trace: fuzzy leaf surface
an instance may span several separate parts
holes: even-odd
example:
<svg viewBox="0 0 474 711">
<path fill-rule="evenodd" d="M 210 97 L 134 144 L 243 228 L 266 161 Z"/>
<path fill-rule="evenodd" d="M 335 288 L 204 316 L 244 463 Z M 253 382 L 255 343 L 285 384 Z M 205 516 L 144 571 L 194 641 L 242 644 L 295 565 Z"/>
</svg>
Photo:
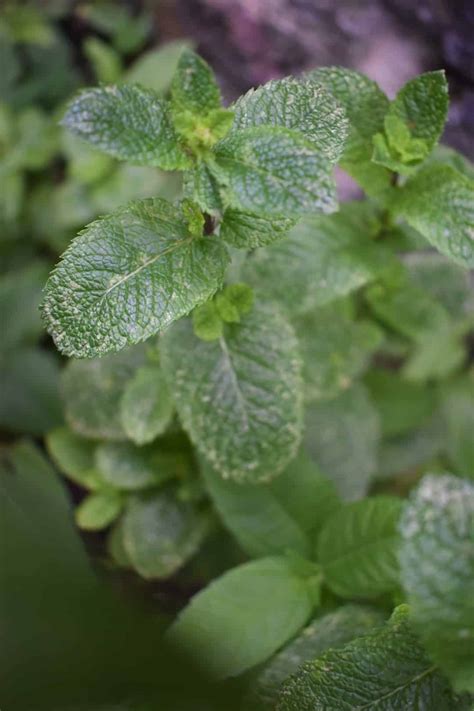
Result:
<svg viewBox="0 0 474 711">
<path fill-rule="evenodd" d="M 211 68 L 204 60 L 191 50 L 185 49 L 180 56 L 171 86 L 171 94 L 174 112 L 187 110 L 195 114 L 204 115 L 215 109 L 219 109 L 221 105 L 220 91 Z"/>
<path fill-rule="evenodd" d="M 295 220 L 283 216 L 279 217 L 270 217 L 234 209 L 228 208 L 224 213 L 220 229 L 220 235 L 223 240 L 232 246 L 243 249 L 252 249 L 265 246 L 284 238 L 295 224 Z"/>
<path fill-rule="evenodd" d="M 422 169 L 411 178 L 398 192 L 393 203 L 393 211 L 407 221 L 409 225 L 416 229 L 435 247 L 443 254 L 449 257 L 462 266 L 469 268 L 474 268 L 474 182 L 448 165 L 434 164 Z"/>
<path fill-rule="evenodd" d="M 167 102 L 153 91 L 137 85 L 124 84 L 120 86 L 110 86 L 83 90 L 70 104 L 62 121 L 63 125 L 85 140 L 113 157 L 138 165 L 145 165 L 159 167 L 166 170 L 184 169 L 191 166 L 190 160 L 179 144 L 177 135 L 172 123 Z"/>
<path fill-rule="evenodd" d="M 312 662 L 306 664 L 284 685 L 277 707 L 278 711 L 408 711 L 460 711 L 469 709 L 467 703 L 458 704 L 446 680 L 427 657 L 411 626 L 406 605 L 396 609 L 388 623 L 336 650 L 330 650 Z"/>
<path fill-rule="evenodd" d="M 215 146 L 215 159 L 220 181 L 225 185 L 225 194 L 230 206 L 241 210 L 266 214 L 295 216 L 307 213 L 334 212 L 337 207 L 336 194 L 331 165 L 327 158 L 299 133 L 280 127 L 260 126 L 239 131 L 227 137 Z"/>
<path fill-rule="evenodd" d="M 63 353 L 80 357 L 93 357 L 120 350 L 127 345 L 141 341 L 161 330 L 209 298 L 221 285 L 228 260 L 226 248 L 219 241 L 193 236 L 188 230 L 186 219 L 179 207 L 157 198 L 133 203 L 91 224 L 75 239 L 49 278 L 43 308 L 43 315 L 57 346 Z"/>
<path fill-rule="evenodd" d="M 190 320 L 182 320 L 163 336 L 162 364 L 175 397 L 177 410 L 184 427 L 200 452 L 223 477 L 245 482 L 267 481 L 278 475 L 295 455 L 301 439 L 302 421 L 302 398 L 301 367 L 294 332 L 281 314 L 271 307 L 255 307 L 239 323 L 226 325 L 224 334 L 219 340 L 208 342 L 196 339 Z"/>
<path fill-rule="evenodd" d="M 420 636 L 432 657 L 448 675 L 457 690 L 474 692 L 474 485 L 450 475 L 429 475 L 424 477 L 420 485 L 412 494 L 400 523 L 400 532 L 402 539 L 399 555 L 402 581 Z"/>
<path fill-rule="evenodd" d="M 174 404 L 161 368 L 156 365 L 149 365 L 139 369 L 131 380 L 126 386 L 120 403 L 121 419 L 124 430 L 129 438 L 139 446 L 150 442 L 165 431 L 171 421 L 174 409 Z"/>
<path fill-rule="evenodd" d="M 286 78 L 281 80 L 273 80 L 256 89 L 251 89 L 236 101 L 232 108 L 235 113 L 232 132 L 263 125 L 285 127 L 301 134 L 310 141 L 332 162 L 337 162 L 343 150 L 345 140 L 348 130 L 348 122 L 343 108 L 329 92 L 317 84 L 305 83 L 292 78 Z"/>
</svg>

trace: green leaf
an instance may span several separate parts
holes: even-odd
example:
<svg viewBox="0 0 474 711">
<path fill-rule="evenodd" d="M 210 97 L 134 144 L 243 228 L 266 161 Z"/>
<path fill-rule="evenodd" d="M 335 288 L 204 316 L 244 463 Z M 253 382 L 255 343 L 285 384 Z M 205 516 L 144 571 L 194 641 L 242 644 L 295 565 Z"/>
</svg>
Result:
<svg viewBox="0 0 474 711">
<path fill-rule="evenodd" d="M 23 344 L 34 343 L 41 333 L 43 329 L 38 308 L 41 298 L 41 292 L 47 273 L 47 264 L 39 261 L 32 261 L 27 266 L 5 274 L 0 277 L 0 321 L 2 325 L 2 335 L 0 347 L 2 351 L 13 349 Z"/>
<path fill-rule="evenodd" d="M 244 564 L 224 574 L 195 596 L 170 628 L 167 639 L 177 645 L 178 649 L 189 654 L 211 676 L 220 679 L 231 676 L 235 676 L 267 659 L 305 624 L 312 612 L 311 581 L 298 576 L 293 570 L 291 564 L 284 558 L 270 557 Z"/>
<path fill-rule="evenodd" d="M 377 474 L 381 479 L 405 473 L 412 473 L 422 466 L 433 461 L 441 454 L 445 444 L 445 428 L 439 416 L 435 415 L 423 426 L 404 435 L 388 439 L 382 441 L 378 456 L 379 462 Z"/>
<path fill-rule="evenodd" d="M 157 92 L 162 92 L 168 89 L 170 85 L 180 57 L 183 51 L 189 44 L 185 41 L 179 40 L 165 43 L 161 45 L 157 50 L 153 49 L 140 55 L 139 57 L 126 72 L 123 78 L 127 83 L 136 84 L 140 84 Z"/>
<path fill-rule="evenodd" d="M 337 209 L 335 186 L 331 173 L 331 165 L 325 156 L 300 134 L 284 128 L 262 126 L 239 131 L 227 137 L 215 146 L 215 159 L 220 181 L 225 185 L 225 195 L 230 207 L 263 214 L 296 216 L 304 213 L 333 212 Z"/>
<path fill-rule="evenodd" d="M 227 286 L 224 291 L 223 294 L 227 302 L 233 306 L 237 310 L 239 317 L 243 316 L 249 312 L 252 308 L 254 303 L 254 297 L 253 290 L 246 283 L 234 283 Z"/>
<path fill-rule="evenodd" d="M 87 496 L 75 510 L 75 517 L 77 525 L 82 529 L 93 531 L 105 528 L 111 524 L 119 515 L 123 506 L 123 501 L 118 492 L 111 490 L 103 490 Z"/>
<path fill-rule="evenodd" d="M 303 377 L 305 384 L 305 401 L 310 401 L 335 397 L 340 392 L 351 386 L 353 382 L 368 366 L 370 357 L 382 342 L 382 332 L 370 321 L 355 321 L 342 311 L 339 305 L 330 305 L 315 310 L 297 319 L 294 325 L 298 338 L 304 366 Z"/>
<path fill-rule="evenodd" d="M 415 139 L 421 139 L 426 143 L 429 153 L 433 149 L 442 134 L 446 120 L 449 102 L 447 81 L 443 70 L 439 70 L 422 74 L 407 82 L 398 93 L 395 99 L 390 105 L 388 116 L 398 117 L 409 130 L 411 135 Z"/>
<path fill-rule="evenodd" d="M 341 508 L 328 520 L 320 534 L 317 544 L 317 560 L 321 564 L 325 582 L 334 593 L 345 598 L 374 598 L 397 588 L 399 574 L 397 560 L 397 549 L 399 542 L 397 526 L 402 508 L 402 499 L 385 496 L 378 496 L 351 503 Z"/>
<path fill-rule="evenodd" d="M 186 171 L 184 178 L 184 195 L 196 202 L 203 211 L 212 215 L 219 214 L 223 207 L 221 198 L 219 185 L 215 177 L 208 167 L 204 162 L 200 161 L 192 170 Z"/>
<path fill-rule="evenodd" d="M 382 198 L 390 191 L 390 172 L 384 168 L 371 163 L 373 134 L 382 130 L 384 117 L 389 107 L 389 101 L 376 83 L 356 71 L 340 67 L 326 67 L 309 72 L 306 76 L 310 82 L 322 85 L 343 107 L 349 120 L 349 133 L 340 164 L 362 187 L 371 197 Z"/>
<path fill-rule="evenodd" d="M 446 378 L 461 367 L 466 359 L 466 354 L 463 341 L 453 324 L 447 323 L 436 330 L 422 334 L 411 356 L 405 363 L 402 370 L 403 377 L 416 382 L 425 382 L 429 380 Z"/>
<path fill-rule="evenodd" d="M 413 620 L 423 641 L 432 657 L 448 675 L 456 690 L 474 692 L 474 489 L 473 483 L 447 475 L 438 476 L 431 475 L 424 477 L 418 488 L 413 492 L 400 524 L 402 543 L 399 554 L 402 581 L 412 610 Z"/>
<path fill-rule="evenodd" d="M 62 375 L 62 390 L 66 418 L 70 426 L 77 434 L 94 439 L 107 439 L 118 440 L 127 438 L 122 426 L 120 414 L 120 401 L 125 387 L 135 373 L 145 362 L 145 350 L 143 346 L 136 346 L 119 353 L 99 359 L 87 360 L 71 360 L 64 369 Z"/>
<path fill-rule="evenodd" d="M 94 36 L 89 36 L 85 41 L 83 45 L 84 53 L 92 67 L 98 83 L 113 83 L 117 81 L 122 73 L 122 65 L 120 55 L 107 43 Z"/>
<path fill-rule="evenodd" d="M 253 557 L 280 554 L 291 551 L 308 558 L 311 554 L 311 541 L 328 516 L 340 504 L 333 485 L 320 474 L 316 466 L 300 453 L 275 480 L 264 484 L 246 484 L 225 480 L 206 463 L 202 468 L 207 490 L 224 524 L 236 538 L 244 551 Z"/>
<path fill-rule="evenodd" d="M 408 224 L 417 230 L 438 250 L 462 266 L 470 268 L 474 267 L 474 181 L 447 165 L 433 164 L 422 169 L 411 178 L 407 182 L 395 195 L 392 208 L 396 214 L 404 218 Z"/>
<path fill-rule="evenodd" d="M 115 564 L 121 568 L 131 568 L 132 566 L 131 562 L 125 549 L 123 537 L 123 518 L 120 518 L 111 529 L 107 538 L 107 551 Z"/>
<path fill-rule="evenodd" d="M 185 49 L 181 54 L 171 86 L 171 95 L 174 113 L 187 110 L 194 114 L 203 115 L 207 114 L 214 109 L 219 109 L 221 105 L 220 91 L 211 68 L 204 60 L 191 50 Z"/>
<path fill-rule="evenodd" d="M 223 477 L 249 483 L 269 480 L 278 475 L 295 455 L 300 442 L 302 423 L 302 391 L 296 341 L 292 329 L 283 317 L 271 307 L 256 306 L 239 324 L 226 325 L 224 335 L 217 341 L 207 343 L 196 339 L 190 321 L 181 321 L 163 336 L 162 363 L 174 395 L 178 412 L 184 427 L 200 452 Z"/>
<path fill-rule="evenodd" d="M 274 711 L 281 685 L 289 677 L 305 662 L 316 658 L 330 649 L 339 648 L 351 640 L 367 632 L 372 628 L 383 622 L 383 614 L 372 608 L 355 605 L 345 605 L 336 610 L 314 620 L 291 642 L 273 657 L 265 666 L 252 683 L 245 697 L 242 711 Z"/>
<path fill-rule="evenodd" d="M 198 238 L 189 232 L 185 218 L 179 207 L 156 198 L 132 203 L 112 214 L 93 223 L 75 239 L 49 278 L 43 308 L 43 315 L 58 348 L 67 355 L 91 357 L 119 350 L 129 344 L 142 341 L 189 312 L 197 305 L 205 301 L 220 287 L 229 258 L 225 247 L 219 241 L 208 238 Z"/>
<path fill-rule="evenodd" d="M 359 498 L 365 494 L 370 480 L 377 470 L 377 449 L 380 431 L 380 426 L 378 414 L 368 396 L 366 389 L 359 383 L 331 400 L 314 403 L 307 409 L 306 418 L 305 443 L 307 449 L 322 471 L 336 486 L 341 496 L 346 500 Z"/>
<path fill-rule="evenodd" d="M 390 283 L 378 283 L 368 288 L 365 292 L 365 297 L 370 307 L 377 317 L 384 323 L 407 338 L 416 342 L 421 342 L 427 336 L 444 329 L 449 322 L 448 314 L 441 304 L 433 299 L 429 292 L 411 282 L 407 277 L 403 276 L 400 280 Z"/>
<path fill-rule="evenodd" d="M 137 85 L 124 84 L 119 86 L 111 86 L 82 90 L 70 103 L 61 123 L 82 138 L 103 151 L 116 158 L 127 161 L 135 165 L 145 165 L 159 167 L 165 170 L 184 169 L 191 166 L 190 159 L 179 144 L 178 137 L 173 126 L 167 102 L 153 91 Z"/>
<path fill-rule="evenodd" d="M 19 348 L 0 356 L 0 427 L 9 432 L 36 435 L 40 435 L 61 424 L 63 419 L 59 388 L 60 366 L 54 353 L 38 348 Z"/>
<path fill-rule="evenodd" d="M 223 322 L 217 308 L 215 301 L 209 301 L 196 308 L 193 313 L 193 329 L 196 336 L 205 341 L 212 341 L 220 338 L 223 334 Z"/>
<path fill-rule="evenodd" d="M 174 412 L 174 405 L 172 397 L 161 369 L 158 365 L 147 365 L 138 369 L 132 379 L 127 383 L 120 402 L 120 415 L 123 428 L 127 436 L 139 446 L 150 442 L 165 431 L 170 423 Z"/>
<path fill-rule="evenodd" d="M 442 411 L 446 432 L 448 457 L 456 472 L 463 476 L 474 479 L 474 439 L 473 435 L 474 429 L 474 372 L 472 371 L 448 384 L 446 384 L 441 391 L 442 397 Z"/>
<path fill-rule="evenodd" d="M 158 579 L 167 578 L 179 569 L 199 548 L 210 528 L 210 520 L 207 514 L 199 512 L 188 502 L 179 501 L 171 491 L 165 491 L 134 498 L 128 503 L 123 520 L 123 540 L 126 553 L 137 572 L 146 579 Z"/>
<path fill-rule="evenodd" d="M 302 134 L 308 141 L 312 142 L 325 157 L 332 162 L 337 162 L 341 155 L 348 130 L 348 123 L 344 110 L 331 94 L 320 85 L 302 82 L 292 78 L 286 78 L 281 80 L 273 80 L 256 89 L 252 89 L 236 101 L 231 107 L 235 114 L 232 133 L 248 128 L 264 125 L 285 127 Z"/>
<path fill-rule="evenodd" d="M 283 216 L 270 218 L 266 216 L 229 208 L 224 213 L 220 228 L 220 237 L 229 244 L 235 247 L 243 249 L 252 249 L 269 245 L 284 238 L 295 224 L 295 220 Z"/>
<path fill-rule="evenodd" d="M 406 381 L 395 372 L 375 368 L 368 373 L 365 379 L 365 383 L 376 406 L 380 416 L 383 436 L 388 437 L 398 436 L 424 424 L 433 413 L 436 405 L 436 398 L 433 388 L 417 383 Z"/>
<path fill-rule="evenodd" d="M 74 482 L 86 488 L 94 490 L 99 488 L 103 482 L 98 471 L 94 468 L 94 454 L 97 443 L 79 436 L 67 427 L 63 426 L 52 430 L 46 437 L 46 443 L 49 454 L 59 469 Z"/>
<path fill-rule="evenodd" d="M 302 314 L 348 294 L 381 275 L 393 265 L 393 257 L 383 246 L 374 242 L 371 238 L 378 225 L 371 206 L 361 203 L 348 203 L 341 206 L 340 212 L 333 215 L 307 218 L 294 227 L 287 239 L 266 249 L 255 252 L 248 260 L 243 271 L 242 278 L 253 286 L 262 297 L 278 301 L 292 314 Z"/>
<path fill-rule="evenodd" d="M 158 443 L 141 447 L 136 446 L 129 442 L 107 442 L 99 445 L 96 450 L 95 457 L 95 464 L 105 482 L 116 488 L 126 490 L 135 490 L 159 485 L 176 475 L 181 463 L 170 453 L 163 451 Z"/>
<path fill-rule="evenodd" d="M 330 650 L 312 662 L 306 664 L 283 686 L 277 711 L 367 711 L 371 710 L 390 711 L 422 711 L 451 711 L 469 708 L 464 703 L 457 705 L 456 700 L 445 679 L 426 656 L 423 648 L 411 628 L 406 605 L 396 609 L 388 623 L 361 637 L 357 638 L 340 649 Z"/>
<path fill-rule="evenodd" d="M 403 261 L 410 275 L 410 281 L 420 288 L 430 293 L 435 300 L 439 301 L 452 317 L 456 319 L 462 318 L 468 306 L 471 295 L 471 290 L 469 280 L 469 272 L 440 254 L 433 252 L 417 252 L 409 254 Z"/>
</svg>

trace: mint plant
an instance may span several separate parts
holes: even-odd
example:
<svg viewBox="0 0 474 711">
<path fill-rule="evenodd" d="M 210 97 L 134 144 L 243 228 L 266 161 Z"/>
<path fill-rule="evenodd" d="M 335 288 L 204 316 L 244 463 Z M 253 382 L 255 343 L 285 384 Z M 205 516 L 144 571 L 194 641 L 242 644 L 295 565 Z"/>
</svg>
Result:
<svg viewBox="0 0 474 711">
<path fill-rule="evenodd" d="M 472 445 L 473 384 L 468 345 L 474 323 L 467 269 L 474 267 L 474 183 L 472 166 L 455 152 L 438 147 L 449 107 L 444 72 L 430 72 L 408 82 L 391 103 L 375 83 L 350 69 L 326 68 L 259 86 L 224 109 L 216 80 L 207 64 L 190 50 L 181 55 L 168 95 L 128 83 L 83 90 L 68 106 L 62 124 L 107 155 L 136 165 L 183 172 L 183 197 L 174 204 L 161 197 L 135 200 L 88 225 L 72 243 L 47 281 L 42 314 L 59 351 L 73 357 L 62 377 L 67 426 L 48 435 L 49 452 L 65 474 L 91 492 L 76 511 L 78 524 L 87 529 L 111 528 L 108 547 L 115 561 L 147 578 L 165 579 L 190 561 L 213 531 L 229 530 L 249 560 L 226 571 L 197 593 L 169 628 L 166 636 L 218 681 L 250 671 L 243 709 L 470 709 L 474 690 L 474 465 Z M 338 206 L 333 170 L 337 163 L 361 185 L 367 199 Z"/>
</svg>

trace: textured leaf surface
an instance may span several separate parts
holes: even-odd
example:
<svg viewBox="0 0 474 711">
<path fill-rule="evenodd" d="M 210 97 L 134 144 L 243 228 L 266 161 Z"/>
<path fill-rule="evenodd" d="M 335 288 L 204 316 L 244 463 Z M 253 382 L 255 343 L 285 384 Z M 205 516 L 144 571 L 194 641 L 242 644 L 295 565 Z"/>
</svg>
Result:
<svg viewBox="0 0 474 711">
<path fill-rule="evenodd" d="M 347 642 L 367 632 L 373 627 L 383 622 L 383 616 L 381 612 L 367 607 L 352 605 L 345 605 L 335 611 L 315 619 L 291 642 L 273 657 L 258 675 L 252 684 L 249 691 L 246 695 L 243 711 L 273 711 L 277 700 L 279 691 L 284 681 L 298 669 L 303 663 L 314 659 L 329 649 L 339 648 Z"/>
<path fill-rule="evenodd" d="M 71 428 L 80 435 L 94 439 L 125 439 L 125 433 L 121 425 L 120 412 L 120 400 L 125 386 L 137 370 L 145 361 L 145 350 L 143 346 L 135 346 L 122 352 L 99 359 L 87 360 L 71 360 L 62 372 L 62 391 L 66 418 Z"/>
<path fill-rule="evenodd" d="M 341 207 L 341 211 L 334 215 L 306 218 L 295 226 L 286 239 L 264 250 L 257 251 L 246 263 L 242 277 L 266 298 L 278 301 L 292 313 L 303 313 L 348 294 L 380 275 L 391 264 L 391 257 L 387 250 L 372 241 L 371 235 L 378 225 L 369 207 L 350 203 Z"/>
<path fill-rule="evenodd" d="M 158 443 L 141 447 L 136 446 L 130 442 L 107 442 L 99 445 L 95 453 L 95 464 L 103 479 L 111 485 L 119 489 L 130 490 L 140 489 L 152 486 L 157 486 L 173 476 L 176 472 L 176 465 L 171 454 L 163 452 Z"/>
<path fill-rule="evenodd" d="M 248 485 L 225 480 L 207 465 L 202 468 L 208 492 L 224 524 L 235 536 L 242 547 L 250 556 L 259 557 L 267 555 L 282 554 L 289 550 L 308 558 L 311 554 L 311 541 L 317 529 L 339 504 L 337 495 L 331 483 L 320 474 L 316 466 L 308 460 L 303 454 L 299 454 L 287 467 L 282 474 L 270 483 Z"/>
<path fill-rule="evenodd" d="M 449 676 L 456 689 L 474 692 L 474 487 L 472 483 L 447 475 L 425 477 L 412 495 L 400 523 L 402 542 L 399 554 L 402 581 L 421 637 L 433 658 Z"/>
<path fill-rule="evenodd" d="M 170 116 L 167 102 L 154 92 L 137 85 L 126 85 L 112 86 L 83 90 L 70 104 L 61 123 L 93 145 L 116 158 L 138 165 L 146 165 L 160 167 L 167 170 L 190 168 L 190 160 L 179 144 Z"/>
<path fill-rule="evenodd" d="M 271 307 L 256 307 L 237 324 L 226 325 L 224 336 L 217 341 L 205 342 L 195 338 L 190 320 L 181 321 L 163 336 L 162 363 L 175 398 L 178 413 L 186 430 L 201 453 L 224 478 L 250 482 L 269 480 L 279 474 L 295 455 L 301 439 L 302 417 L 302 389 L 300 377 L 301 364 L 297 352 L 296 340 L 292 330 L 284 318 Z"/>
<path fill-rule="evenodd" d="M 457 705 L 448 684 L 425 655 L 423 648 L 412 630 L 405 606 L 398 607 L 387 624 L 349 643 L 340 649 L 328 651 L 316 660 L 305 665 L 284 687 L 277 707 L 278 711 L 367 711 L 376 709 L 380 711 L 452 711 L 469 708 L 465 703 Z"/>
<path fill-rule="evenodd" d="M 402 499 L 385 496 L 377 496 L 349 504 L 339 509 L 326 523 L 318 539 L 317 548 L 317 560 L 322 566 L 325 582 L 337 595 L 347 598 L 364 598 L 369 599 L 390 591 L 397 586 L 399 573 L 396 554 L 399 541 L 397 526 L 402 508 Z"/>
<path fill-rule="evenodd" d="M 67 427 L 59 427 L 49 433 L 46 438 L 46 442 L 49 454 L 62 473 L 78 484 L 90 489 L 95 489 L 100 486 L 101 480 L 99 473 L 95 470 L 94 454 L 97 443 L 79 436 Z"/>
<path fill-rule="evenodd" d="M 58 348 L 67 355 L 90 357 L 119 350 L 128 344 L 142 341 L 187 313 L 198 304 L 208 299 L 221 284 L 228 259 L 226 248 L 218 241 L 207 238 L 197 238 L 189 233 L 186 221 L 179 207 L 158 198 L 133 203 L 104 218 L 93 223 L 73 242 L 52 274 L 47 284 L 43 312 L 46 322 Z"/>
<path fill-rule="evenodd" d="M 434 299 L 440 302 L 450 315 L 456 319 L 461 319 L 469 307 L 469 301 L 471 297 L 471 290 L 469 280 L 469 272 L 437 252 L 416 252 L 410 254 L 404 259 L 404 263 L 410 275 L 410 281 L 420 288 L 430 293 Z"/>
<path fill-rule="evenodd" d="M 382 342 L 382 333 L 377 327 L 368 321 L 355 321 L 345 314 L 341 308 L 330 305 L 315 310 L 298 319 L 295 324 L 304 366 L 303 375 L 305 386 L 305 398 L 306 402 L 334 397 L 341 391 L 351 386 L 353 382 L 368 366 L 370 356 Z"/>
<path fill-rule="evenodd" d="M 357 384 L 332 400 L 315 403 L 309 406 L 306 416 L 305 442 L 307 449 L 322 471 L 336 486 L 341 496 L 347 500 L 359 498 L 365 494 L 370 480 L 375 473 L 377 465 L 377 452 L 380 430 L 379 417 L 363 386 Z"/>
<path fill-rule="evenodd" d="M 128 505 L 123 520 L 123 539 L 126 552 L 134 568 L 145 578 L 166 578 L 180 568 L 199 548 L 209 529 L 209 520 L 207 515 L 199 512 L 189 503 L 178 500 L 170 490 L 132 499 Z"/>
<path fill-rule="evenodd" d="M 444 387 L 442 393 L 442 410 L 446 431 L 448 456 L 456 472 L 466 477 L 474 479 L 474 372 L 472 371 L 462 377 L 458 378 Z"/>
<path fill-rule="evenodd" d="M 317 147 L 320 152 L 333 162 L 337 162 L 342 152 L 348 129 L 348 122 L 343 108 L 327 90 L 316 84 L 302 82 L 292 78 L 287 78 L 280 80 L 274 80 L 256 89 L 252 89 L 237 100 L 232 109 L 235 113 L 232 132 L 256 126 L 267 125 L 284 127 L 300 133 Z"/>
<path fill-rule="evenodd" d="M 200 162 L 191 170 L 187 171 L 184 175 L 184 195 L 196 202 L 203 211 L 212 214 L 219 213 L 222 209 L 222 203 L 219 185 L 213 174 L 204 162 Z"/>
<path fill-rule="evenodd" d="M 224 213 L 220 229 L 220 235 L 223 240 L 234 247 L 245 249 L 252 249 L 268 245 L 285 237 L 289 231 L 294 226 L 295 221 L 286 217 L 276 217 L 270 218 L 265 216 L 228 208 Z"/>
<path fill-rule="evenodd" d="M 422 74 L 407 82 L 398 93 L 394 101 L 390 104 L 389 115 L 394 115 L 400 118 L 409 128 L 413 138 L 424 140 L 430 152 L 439 139 L 443 130 L 447 115 L 448 105 L 448 88 L 444 71 L 440 70 Z"/>
<path fill-rule="evenodd" d="M 199 663 L 207 673 L 216 678 L 235 676 L 267 659 L 305 624 L 312 612 L 310 589 L 308 581 L 296 575 L 289 563 L 284 558 L 270 557 L 244 564 L 226 573 L 193 598 L 169 630 L 168 639 L 176 644 L 178 648 L 187 653 Z"/>
<path fill-rule="evenodd" d="M 176 112 L 186 110 L 196 114 L 205 114 L 214 109 L 221 108 L 220 91 L 211 69 L 203 59 L 189 49 L 185 49 L 181 54 L 172 83 L 171 92 L 173 107 Z"/>
<path fill-rule="evenodd" d="M 174 409 L 174 404 L 161 368 L 155 365 L 141 367 L 125 388 L 120 404 L 122 426 L 128 437 L 138 445 L 147 444 L 165 431 L 171 420 Z"/>
<path fill-rule="evenodd" d="M 231 207 L 246 211 L 289 216 L 308 213 L 333 212 L 337 207 L 335 184 L 331 174 L 331 165 L 327 158 L 308 141 L 296 132 L 284 128 L 262 126 L 238 131 L 216 145 L 215 153 L 220 179 L 226 186 L 226 197 Z"/>
<path fill-rule="evenodd" d="M 390 189 L 390 173 L 386 169 L 371 163 L 372 149 L 372 136 L 383 128 L 383 121 L 390 102 L 374 81 L 355 71 L 340 67 L 324 67 L 311 72 L 307 76 L 309 81 L 319 84 L 329 91 L 343 107 L 349 120 L 349 133 L 340 165 L 358 182 L 368 194 L 374 197 L 382 196 Z"/>
<path fill-rule="evenodd" d="M 421 170 L 398 192 L 393 205 L 393 209 L 424 236 L 429 242 L 441 252 L 463 266 L 470 268 L 474 268 L 474 182 L 448 165 L 434 164 Z"/>
</svg>

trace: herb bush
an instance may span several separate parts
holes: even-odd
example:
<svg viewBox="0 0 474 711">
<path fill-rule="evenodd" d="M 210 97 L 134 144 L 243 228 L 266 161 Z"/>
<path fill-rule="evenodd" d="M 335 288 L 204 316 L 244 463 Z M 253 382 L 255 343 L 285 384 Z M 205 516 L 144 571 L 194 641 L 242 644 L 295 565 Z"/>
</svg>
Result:
<svg viewBox="0 0 474 711">
<path fill-rule="evenodd" d="M 189 601 L 165 635 L 218 682 L 245 674 L 242 709 L 471 709 L 474 690 L 474 459 L 472 431 L 474 383 L 468 352 L 474 320 L 468 270 L 474 266 L 474 170 L 456 152 L 438 145 L 449 106 L 444 72 L 429 72 L 409 81 L 391 103 L 376 84 L 352 69 L 320 68 L 301 77 L 271 81 L 224 109 L 214 76 L 203 60 L 189 50 L 182 54 L 167 94 L 127 82 L 81 91 L 66 109 L 62 125 L 107 156 L 138 166 L 183 172 L 183 198 L 173 203 L 160 196 L 131 201 L 88 225 L 71 244 L 46 283 L 42 315 L 59 351 L 72 358 L 63 371 L 62 390 L 66 423 L 47 434 L 47 449 L 62 473 L 89 492 L 76 509 L 77 525 L 88 530 L 108 529 L 107 548 L 117 567 L 130 568 L 146 579 L 165 579 L 198 564 L 207 545 L 208 584 Z M 338 205 L 333 170 L 337 163 L 365 190 L 365 200 Z"/>
</svg>

